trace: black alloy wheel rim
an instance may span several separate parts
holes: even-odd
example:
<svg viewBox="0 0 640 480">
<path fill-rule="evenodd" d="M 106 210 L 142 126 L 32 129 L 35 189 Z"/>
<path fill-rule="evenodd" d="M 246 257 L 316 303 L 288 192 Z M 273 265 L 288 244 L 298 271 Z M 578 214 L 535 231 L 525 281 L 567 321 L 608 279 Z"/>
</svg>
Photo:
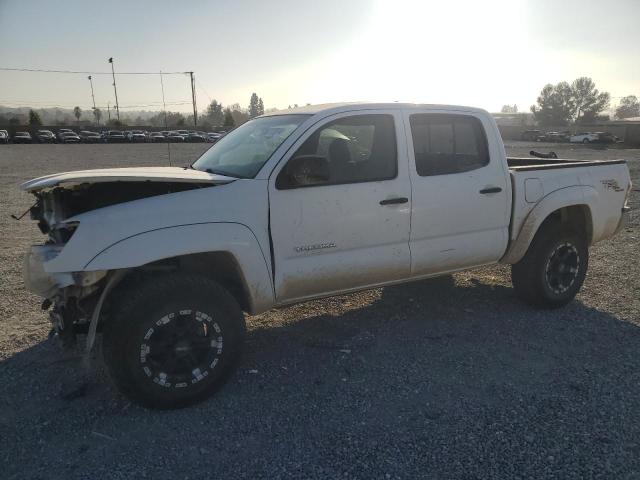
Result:
<svg viewBox="0 0 640 480">
<path fill-rule="evenodd" d="M 545 276 L 548 287 L 555 294 L 559 295 L 564 293 L 569 290 L 576 280 L 579 272 L 580 259 L 577 248 L 573 245 L 569 243 L 564 243 L 557 246 L 548 258 L 545 270 Z"/>
<path fill-rule="evenodd" d="M 190 309 L 185 309 L 165 315 L 154 323 L 145 333 L 140 346 L 140 361 L 144 374 L 155 383 L 166 388 L 182 388 L 199 383 L 211 374 L 220 360 L 223 349 L 223 337 L 221 329 L 217 322 L 209 315 L 201 311 Z"/>
</svg>

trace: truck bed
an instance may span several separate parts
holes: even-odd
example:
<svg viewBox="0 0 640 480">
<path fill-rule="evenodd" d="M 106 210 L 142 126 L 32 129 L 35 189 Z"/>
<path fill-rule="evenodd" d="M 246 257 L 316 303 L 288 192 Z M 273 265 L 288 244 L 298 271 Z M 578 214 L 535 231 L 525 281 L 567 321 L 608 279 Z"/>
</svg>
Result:
<svg viewBox="0 0 640 480">
<path fill-rule="evenodd" d="M 629 176 L 625 160 L 591 160 L 522 158 L 507 158 L 512 187 L 512 202 L 511 241 L 516 238 L 530 214 L 546 216 L 550 212 L 539 210 L 547 207 L 541 207 L 533 214 L 534 209 L 554 195 L 554 199 L 549 201 L 551 206 L 560 205 L 574 192 L 578 193 L 568 204 L 588 206 L 591 217 L 591 244 L 613 235 L 619 223 L 629 181 Z"/>
<path fill-rule="evenodd" d="M 569 167 L 588 167 L 602 165 L 609 165 L 625 163 L 625 160 L 586 160 L 564 159 L 548 159 L 521 157 L 508 157 L 507 160 L 508 166 L 510 170 L 521 171 L 555 169 Z"/>
</svg>

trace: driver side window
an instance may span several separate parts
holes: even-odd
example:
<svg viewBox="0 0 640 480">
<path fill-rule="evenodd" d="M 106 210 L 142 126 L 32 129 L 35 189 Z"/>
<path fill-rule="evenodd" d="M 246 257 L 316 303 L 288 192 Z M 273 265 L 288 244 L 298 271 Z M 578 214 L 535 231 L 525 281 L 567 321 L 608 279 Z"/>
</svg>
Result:
<svg viewBox="0 0 640 480">
<path fill-rule="evenodd" d="M 384 114 L 372 114 L 345 117 L 324 125 L 310 136 L 287 163 L 276 180 L 277 189 L 298 188 L 308 186 L 331 185 L 385 180 L 395 178 L 397 174 L 397 151 L 395 129 L 393 116 Z"/>
</svg>

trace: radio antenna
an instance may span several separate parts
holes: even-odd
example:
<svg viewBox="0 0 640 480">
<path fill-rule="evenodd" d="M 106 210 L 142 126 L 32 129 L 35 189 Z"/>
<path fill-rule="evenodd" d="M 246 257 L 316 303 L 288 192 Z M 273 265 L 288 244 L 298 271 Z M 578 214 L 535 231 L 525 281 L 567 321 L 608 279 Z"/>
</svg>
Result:
<svg viewBox="0 0 640 480">
<path fill-rule="evenodd" d="M 166 107 L 164 91 L 162 70 L 161 72 L 160 70 L 160 78 L 162 94 L 163 106 L 164 121 L 165 129 L 166 131 L 168 129 L 167 122 L 167 118 Z M 168 159 L 169 166 L 171 166 L 171 154 L 170 141 L 167 137 Z"/>
</svg>

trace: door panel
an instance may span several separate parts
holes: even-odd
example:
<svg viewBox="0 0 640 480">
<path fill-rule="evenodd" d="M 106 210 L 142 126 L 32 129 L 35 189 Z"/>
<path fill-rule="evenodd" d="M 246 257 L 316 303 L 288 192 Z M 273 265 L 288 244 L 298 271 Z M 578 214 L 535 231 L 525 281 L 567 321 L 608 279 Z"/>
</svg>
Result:
<svg viewBox="0 0 640 480">
<path fill-rule="evenodd" d="M 397 174 L 388 180 L 358 181 L 359 160 L 347 162 L 340 166 L 340 175 L 348 175 L 349 183 L 316 185 L 297 188 L 276 188 L 278 168 L 269 180 L 271 231 L 274 252 L 276 297 L 279 303 L 328 294 L 409 277 L 410 271 L 409 236 L 411 207 L 406 148 L 401 114 L 372 111 L 366 114 L 386 114 L 392 118 L 391 128 L 399 140 L 394 152 L 398 163 Z M 333 127 L 333 122 L 350 114 L 342 114 L 325 121 L 311 133 L 299 140 L 291 151 L 296 152 L 279 164 L 286 169 L 286 163 L 300 151 L 314 157 L 326 154 L 330 168 L 338 169 L 336 156 L 367 157 L 367 147 L 352 148 L 353 135 L 342 137 L 344 132 L 349 132 L 349 125 Z M 310 149 L 306 141 L 315 135 L 319 146 Z M 372 149 L 387 152 L 389 145 L 377 145 L 374 139 Z M 350 144 L 351 154 L 347 153 L 344 143 Z M 403 203 L 398 203 L 398 198 L 404 198 Z M 393 199 L 391 203 L 383 201 Z"/>
<path fill-rule="evenodd" d="M 495 262 L 504 254 L 508 239 L 510 190 L 498 151 L 491 151 L 485 133 L 485 126 L 480 119 L 467 114 L 459 121 L 459 115 L 423 113 L 413 111 L 404 118 L 408 127 L 409 158 L 412 186 L 412 213 L 411 228 L 412 276 L 419 276 L 482 265 Z M 412 123 L 411 115 L 424 115 L 414 118 Z M 416 119 L 422 120 L 422 126 Z"/>
</svg>

